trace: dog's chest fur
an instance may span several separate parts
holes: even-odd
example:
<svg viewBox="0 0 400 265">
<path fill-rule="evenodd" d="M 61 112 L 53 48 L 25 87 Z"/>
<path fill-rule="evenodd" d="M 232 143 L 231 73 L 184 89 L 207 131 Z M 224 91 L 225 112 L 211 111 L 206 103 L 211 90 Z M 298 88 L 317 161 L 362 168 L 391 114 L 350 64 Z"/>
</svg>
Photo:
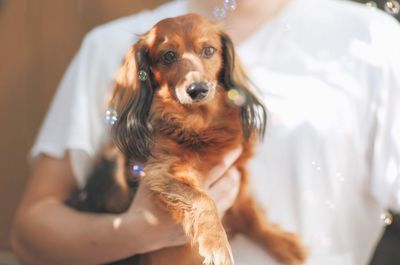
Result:
<svg viewBox="0 0 400 265">
<path fill-rule="evenodd" d="M 162 123 L 158 128 L 160 136 L 178 144 L 182 148 L 189 149 L 195 151 L 200 151 L 204 149 L 216 148 L 220 147 L 225 147 L 234 143 L 236 139 L 240 139 L 241 137 L 240 130 L 224 126 L 212 126 L 208 128 L 201 130 L 196 130 L 189 128 L 185 128 L 178 124 L 172 124 Z"/>
</svg>

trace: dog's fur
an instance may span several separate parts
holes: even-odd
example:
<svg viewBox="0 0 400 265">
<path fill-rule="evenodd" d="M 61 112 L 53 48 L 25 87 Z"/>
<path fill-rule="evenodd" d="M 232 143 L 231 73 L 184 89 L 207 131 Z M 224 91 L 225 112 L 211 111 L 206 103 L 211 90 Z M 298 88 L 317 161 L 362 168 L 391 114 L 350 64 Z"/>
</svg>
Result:
<svg viewBox="0 0 400 265">
<path fill-rule="evenodd" d="M 213 23 L 198 15 L 190 14 L 183 16 L 165 19 L 158 23 L 136 43 L 128 53 L 116 79 L 116 84 L 110 105 L 116 108 L 120 116 L 113 128 L 113 139 L 118 151 L 111 143 L 105 150 L 99 164 L 85 188 L 86 198 L 72 204 L 79 209 L 88 211 L 121 213 L 129 207 L 139 183 L 146 186 L 161 206 L 167 209 L 177 223 L 181 224 L 192 244 L 180 247 L 173 247 L 138 256 L 115 264 L 165 265 L 174 264 L 191 265 L 227 265 L 233 263 L 228 237 L 238 233 L 243 233 L 262 247 L 278 260 L 286 264 L 300 264 L 305 260 L 306 252 L 295 234 L 282 231 L 277 226 L 268 224 L 265 215 L 248 188 L 249 176 L 246 165 L 252 154 L 252 149 L 257 137 L 261 138 L 264 134 L 266 119 L 265 109 L 250 88 L 248 80 L 237 59 L 231 39 Z M 221 221 L 214 203 L 204 190 L 203 183 L 210 169 L 222 163 L 225 155 L 240 146 L 244 149 L 233 166 L 241 173 L 240 191 L 234 204 Z M 194 82 L 204 82 L 210 87 L 206 97 L 200 101 L 193 101 L 185 94 L 188 86 Z M 246 98 L 244 105 L 237 106 L 228 100 L 227 91 L 234 88 Z M 145 165 L 145 176 L 138 179 L 129 174 L 132 164 L 139 162 Z M 171 50 L 176 52 L 177 60 L 172 63 L 166 63 L 163 54 Z M 203 47 L 215 47 L 215 53 L 210 56 L 204 54 Z M 140 69 L 148 73 L 148 78 L 143 81 L 137 77 Z"/>
</svg>

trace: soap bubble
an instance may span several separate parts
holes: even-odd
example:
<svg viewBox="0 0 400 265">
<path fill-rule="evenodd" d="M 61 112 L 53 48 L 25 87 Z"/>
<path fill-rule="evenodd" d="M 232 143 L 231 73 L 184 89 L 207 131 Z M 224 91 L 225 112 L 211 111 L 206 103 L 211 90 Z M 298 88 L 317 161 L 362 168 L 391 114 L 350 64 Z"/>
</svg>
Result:
<svg viewBox="0 0 400 265">
<path fill-rule="evenodd" d="M 104 119 L 105 124 L 109 126 L 113 126 L 118 120 L 118 115 L 117 111 L 113 108 L 109 108 L 108 110 L 107 108 Z"/>
<path fill-rule="evenodd" d="M 142 165 L 134 164 L 132 167 L 132 171 L 133 175 L 142 177 L 146 175 L 145 174 L 144 169 Z"/>
<path fill-rule="evenodd" d="M 366 1 L 366 6 L 369 8 L 374 9 L 372 8 L 377 8 L 378 7 L 376 2 L 372 1 L 368 1 L 367 3 Z"/>
<path fill-rule="evenodd" d="M 246 98 L 244 94 L 240 90 L 236 89 L 230 89 L 227 95 L 229 100 L 234 104 L 239 107 L 244 105 L 246 101 Z"/>
<path fill-rule="evenodd" d="M 213 11 L 213 14 L 215 18 L 219 20 L 225 18 L 226 16 L 226 9 L 223 7 L 215 7 Z"/>
<path fill-rule="evenodd" d="M 396 15 L 399 14 L 400 10 L 400 3 L 398 1 L 394 0 L 388 0 L 390 1 L 386 1 L 386 3 L 384 5 L 384 10 L 388 13 L 392 15 Z"/>
<path fill-rule="evenodd" d="M 380 216 L 381 221 L 386 225 L 391 225 L 393 221 L 393 217 L 391 213 L 389 212 L 384 212 L 386 213 L 382 213 Z"/>
<path fill-rule="evenodd" d="M 236 10 L 237 6 L 237 4 L 236 0 L 224 0 L 224 5 L 225 9 L 232 11 Z"/>
<path fill-rule="evenodd" d="M 147 79 L 148 75 L 146 71 L 142 70 L 140 70 L 139 73 L 139 80 L 144 81 Z"/>
</svg>

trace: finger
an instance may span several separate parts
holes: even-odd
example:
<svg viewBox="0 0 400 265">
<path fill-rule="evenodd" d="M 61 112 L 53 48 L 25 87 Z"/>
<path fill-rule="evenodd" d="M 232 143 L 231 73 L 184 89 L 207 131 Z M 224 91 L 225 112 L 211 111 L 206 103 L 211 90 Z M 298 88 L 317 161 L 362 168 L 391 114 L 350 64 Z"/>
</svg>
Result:
<svg viewBox="0 0 400 265">
<path fill-rule="evenodd" d="M 241 153 L 243 148 L 241 146 L 233 150 L 226 155 L 225 156 L 221 164 L 218 165 L 211 169 L 205 181 L 205 187 L 209 187 L 210 186 L 225 174 L 226 172 L 233 164 L 239 157 Z"/>
<path fill-rule="evenodd" d="M 182 237 L 182 235 L 172 239 L 169 244 L 168 247 L 184 245 L 184 244 L 188 244 L 190 242 L 188 238 L 187 237 L 183 235 Z"/>
<path fill-rule="evenodd" d="M 169 235 L 169 237 L 167 238 L 158 238 L 156 244 L 151 247 L 147 252 L 158 250 L 163 248 L 179 246 L 184 245 L 190 243 L 190 241 L 185 235 L 181 233 L 180 235 Z"/>
<path fill-rule="evenodd" d="M 224 175 L 224 176 L 219 179 L 206 189 L 206 190 L 214 200 L 224 196 L 226 192 L 230 191 L 230 189 L 235 188 L 239 184 L 240 180 L 240 175 L 239 171 L 235 168 L 230 168 Z"/>
<path fill-rule="evenodd" d="M 178 245 L 188 244 L 190 241 L 186 235 L 185 234 L 181 226 L 177 225 L 173 227 L 170 227 L 169 231 L 171 232 L 168 237 L 168 239 L 164 246 L 165 247 L 180 246 Z"/>
<path fill-rule="evenodd" d="M 222 214 L 232 206 L 239 192 L 240 186 L 240 175 L 237 170 L 233 168 L 233 169 L 229 170 L 226 175 L 215 183 L 208 191 L 209 196 L 213 199 L 217 207 L 220 214 Z"/>
</svg>

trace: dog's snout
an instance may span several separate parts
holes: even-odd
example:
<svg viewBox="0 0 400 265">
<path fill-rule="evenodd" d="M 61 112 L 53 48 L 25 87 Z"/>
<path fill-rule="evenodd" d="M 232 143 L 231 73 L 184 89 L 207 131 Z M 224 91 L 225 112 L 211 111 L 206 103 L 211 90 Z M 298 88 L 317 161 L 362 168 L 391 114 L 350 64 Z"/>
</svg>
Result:
<svg viewBox="0 0 400 265">
<path fill-rule="evenodd" d="M 209 88 L 207 84 L 203 82 L 198 82 L 194 83 L 191 83 L 193 84 L 189 85 L 186 91 L 189 96 L 190 96 L 192 100 L 200 100 L 206 97 L 209 91 Z"/>
</svg>

